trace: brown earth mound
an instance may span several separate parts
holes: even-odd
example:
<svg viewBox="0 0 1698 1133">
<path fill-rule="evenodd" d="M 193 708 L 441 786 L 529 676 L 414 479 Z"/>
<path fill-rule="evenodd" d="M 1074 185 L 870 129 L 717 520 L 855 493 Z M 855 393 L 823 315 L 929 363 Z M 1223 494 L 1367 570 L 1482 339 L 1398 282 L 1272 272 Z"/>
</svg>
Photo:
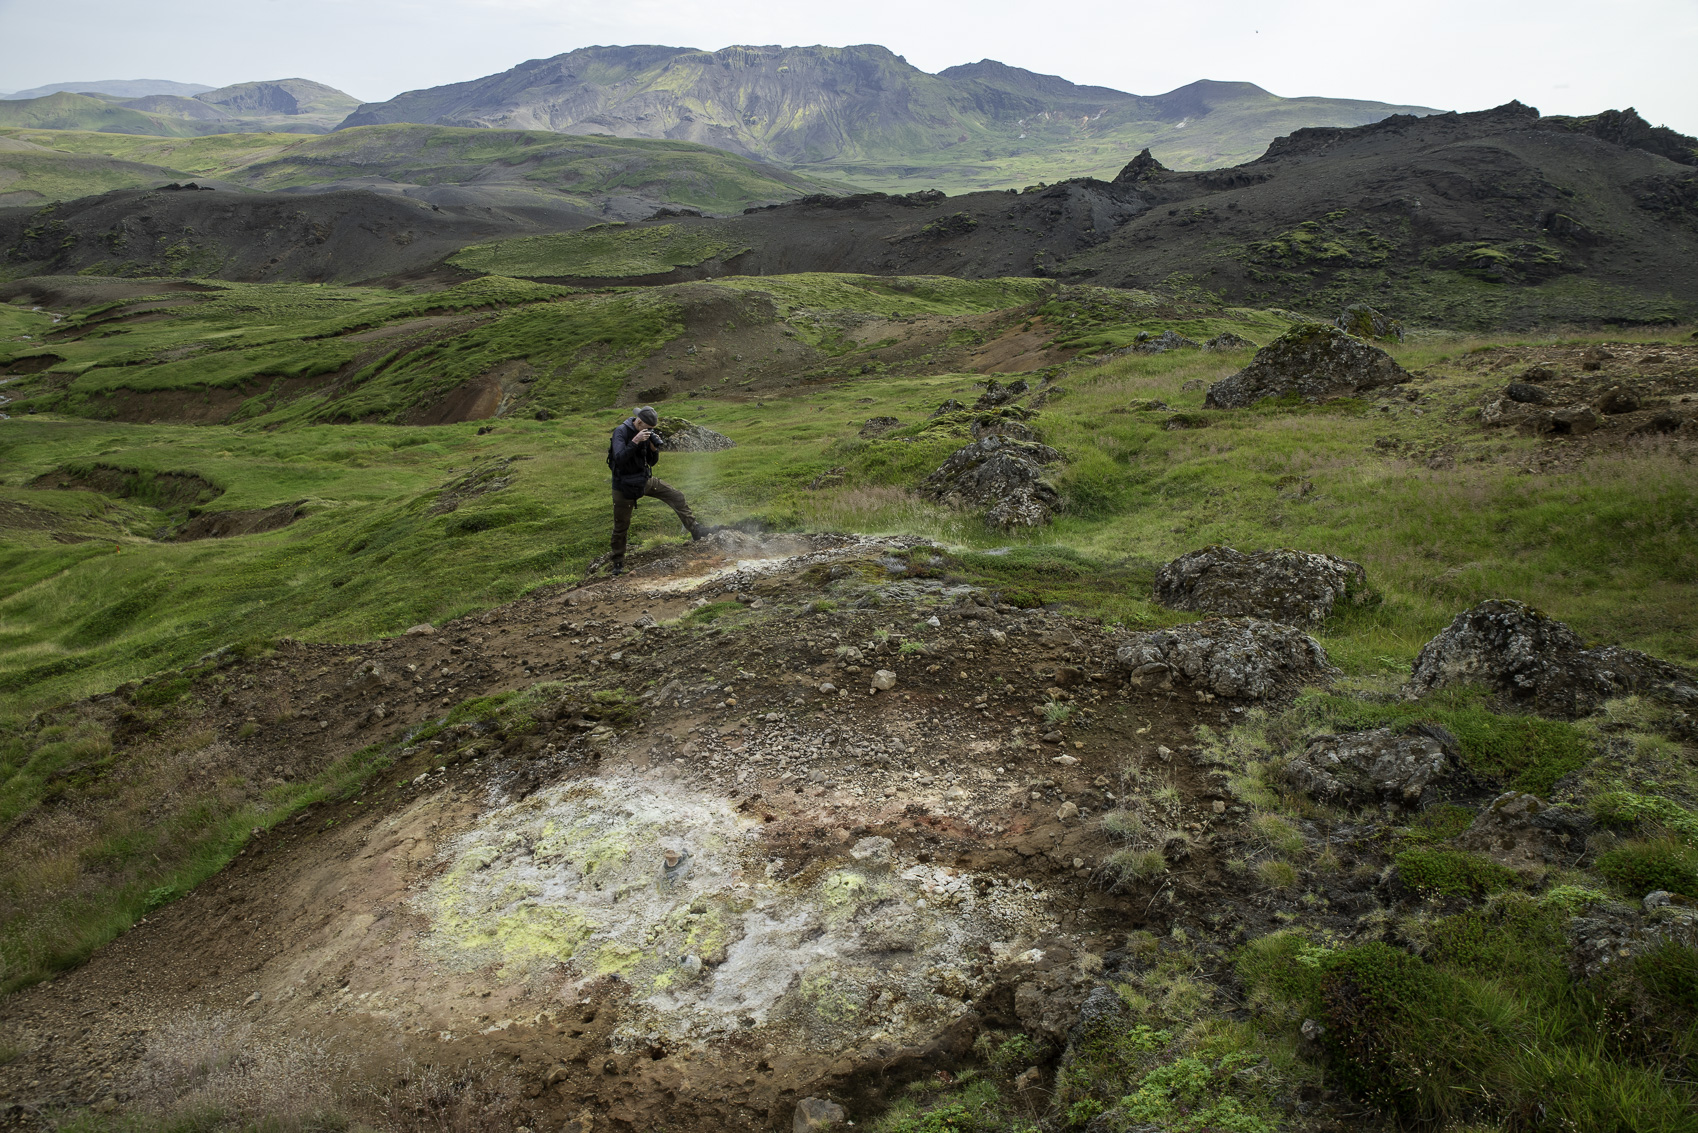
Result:
<svg viewBox="0 0 1698 1133">
<path fill-rule="evenodd" d="M 282 642 L 272 658 L 212 660 L 189 675 L 224 694 L 192 696 L 140 728 L 136 712 L 152 684 L 95 698 L 76 711 L 111 728 L 119 756 L 96 790 L 59 818 L 47 814 L 6 831 L 8 853 L 94 831 L 133 775 L 184 782 L 161 798 L 160 820 L 191 802 L 197 777 L 252 786 L 305 777 L 374 742 L 394 761 L 357 796 L 324 803 L 256 836 L 217 880 L 160 909 L 81 968 L 0 1002 L 0 1035 L 19 1052 L 0 1069 L 0 1092 L 26 1106 L 159 1104 L 161 1066 L 183 1057 L 184 1025 L 214 1047 L 227 1034 L 253 1057 L 329 1044 L 337 1061 L 294 1060 L 269 1083 L 283 1097 L 398 1097 L 396 1080 L 436 1064 L 475 1084 L 491 1059 L 504 1067 L 491 1111 L 534 1128 L 779 1128 L 804 1096 L 836 1097 L 858 1118 L 888 1105 L 905 1081 L 958 1067 L 988 1027 L 1068 1027 L 1107 951 L 1148 916 L 1155 897 L 1205 901 L 1223 876 L 1205 839 L 1219 821 L 1213 787 L 1186 764 L 1171 767 L 1194 848 L 1160 892 L 1118 893 L 1100 882 L 1111 845 L 1090 817 L 1113 805 L 1129 753 L 1186 748 L 1194 724 L 1227 716 L 1191 698 L 1132 686 L 1114 670 L 1114 637 L 1064 617 L 995 605 L 986 595 L 881 569 L 903 546 L 830 536 L 765 538 L 728 532 L 689 547 L 634 555 L 622 580 L 537 596 L 501 610 L 355 648 Z M 534 817 L 623 846 L 597 866 L 625 895 L 613 905 L 572 889 L 590 867 L 527 832 Z M 525 910 L 499 895 L 540 868 L 568 889 L 562 910 L 591 916 L 581 951 Z M 464 698 L 530 688 L 530 725 L 452 724 L 424 743 L 407 737 Z M 798 604 L 823 585 L 840 599 L 877 589 L 882 608 L 806 614 Z M 938 627 L 880 638 L 893 604 L 936 616 Z M 730 633 L 690 613 L 732 600 L 747 613 Z M 846 1007 L 818 1007 L 823 972 Z M 591 692 L 639 685 L 655 678 L 652 696 Z M 636 932 L 677 921 L 678 941 Z M 498 934 L 464 933 L 468 915 Z"/>
</svg>

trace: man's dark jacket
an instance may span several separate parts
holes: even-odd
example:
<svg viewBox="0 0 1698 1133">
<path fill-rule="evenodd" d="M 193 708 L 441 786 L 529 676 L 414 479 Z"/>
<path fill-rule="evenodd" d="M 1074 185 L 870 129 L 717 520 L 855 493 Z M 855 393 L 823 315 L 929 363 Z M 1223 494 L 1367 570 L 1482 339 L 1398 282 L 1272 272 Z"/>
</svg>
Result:
<svg viewBox="0 0 1698 1133">
<path fill-rule="evenodd" d="M 628 499 L 636 500 L 642 497 L 653 466 L 660 459 L 659 447 L 652 439 L 643 445 L 632 444 L 632 438 L 646 426 L 635 418 L 626 420 L 613 431 L 610 446 L 609 462 L 612 472 L 612 487 Z"/>
</svg>

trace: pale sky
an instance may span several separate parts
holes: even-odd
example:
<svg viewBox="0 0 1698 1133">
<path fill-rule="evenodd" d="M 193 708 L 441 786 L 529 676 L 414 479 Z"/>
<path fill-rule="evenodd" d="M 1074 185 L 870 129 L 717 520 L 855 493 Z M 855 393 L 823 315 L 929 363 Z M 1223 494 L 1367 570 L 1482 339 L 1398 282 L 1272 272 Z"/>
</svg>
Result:
<svg viewBox="0 0 1698 1133">
<path fill-rule="evenodd" d="M 1157 94 L 1200 78 L 1252 81 L 1280 95 L 1326 95 L 1472 111 L 1518 98 L 1548 113 L 1580 114 L 1633 105 L 1651 121 L 1698 135 L 1698 0 L 1432 0 L 1420 5 L 1306 0 L 1194 0 L 1190 3 L 1101 0 L 1037 3 L 1002 0 L 867 0 L 838 4 L 772 0 L 253 0 L 0 0 L 0 92 L 79 80 L 150 78 L 213 84 L 297 76 L 316 79 L 373 102 L 406 90 L 471 79 L 587 45 L 649 43 L 712 49 L 734 44 L 883 44 L 927 72 L 983 58 L 1134 93 Z"/>
</svg>

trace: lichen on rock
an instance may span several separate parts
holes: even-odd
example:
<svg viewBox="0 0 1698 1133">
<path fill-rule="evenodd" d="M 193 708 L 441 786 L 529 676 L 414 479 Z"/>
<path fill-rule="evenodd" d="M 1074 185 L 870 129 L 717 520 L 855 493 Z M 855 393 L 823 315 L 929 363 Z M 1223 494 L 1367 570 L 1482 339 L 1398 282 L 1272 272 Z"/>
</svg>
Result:
<svg viewBox="0 0 1698 1133">
<path fill-rule="evenodd" d="M 1324 650 L 1313 638 L 1292 627 L 1258 619 L 1209 618 L 1195 623 L 1136 634 L 1116 650 L 1116 660 L 1136 684 L 1168 684 L 1179 676 L 1201 691 L 1217 696 L 1256 699 L 1271 697 L 1331 676 L 1335 671 L 1329 665 Z"/>
<path fill-rule="evenodd" d="M 1444 687 L 1479 684 L 1546 714 L 1574 717 L 1594 712 L 1609 698 L 1636 693 L 1654 696 L 1689 709 L 1698 707 L 1698 677 L 1685 669 L 1640 652 L 1611 646 L 1589 649 L 1569 626 L 1519 601 L 1492 598 L 1465 611 L 1421 649 L 1403 692 L 1412 699 Z"/>
<path fill-rule="evenodd" d="M 1001 529 L 1039 526 L 1049 522 L 1061 507 L 1061 496 L 1047 480 L 1045 468 L 1062 461 L 1062 454 L 1047 446 L 990 434 L 952 453 L 943 465 L 922 482 L 921 493 L 940 502 L 959 507 L 983 507 L 986 523 Z"/>
<path fill-rule="evenodd" d="M 1418 728 L 1402 734 L 1382 728 L 1362 732 L 1316 736 L 1284 768 L 1287 779 L 1306 794 L 1322 802 L 1374 805 L 1384 802 L 1410 807 L 1422 805 L 1429 792 L 1454 769 L 1455 740 L 1437 728 Z"/>
<path fill-rule="evenodd" d="M 1222 409 L 1249 407 L 1259 401 L 1293 394 L 1307 401 L 1321 401 L 1408 381 L 1410 376 L 1387 352 L 1330 324 L 1305 323 L 1291 329 L 1257 353 L 1248 367 L 1210 386 L 1204 407 Z"/>
<path fill-rule="evenodd" d="M 720 451 L 735 447 L 735 442 L 722 434 L 682 418 L 662 418 L 656 429 L 667 450 L 675 452 L 707 452 Z"/>
<path fill-rule="evenodd" d="M 1168 608 L 1264 618 L 1293 625 L 1317 625 L 1331 615 L 1338 601 L 1366 602 L 1371 596 L 1363 566 L 1337 557 L 1282 548 L 1245 554 L 1225 545 L 1212 545 L 1187 553 L 1160 568 L 1154 583 L 1154 600 Z"/>
</svg>

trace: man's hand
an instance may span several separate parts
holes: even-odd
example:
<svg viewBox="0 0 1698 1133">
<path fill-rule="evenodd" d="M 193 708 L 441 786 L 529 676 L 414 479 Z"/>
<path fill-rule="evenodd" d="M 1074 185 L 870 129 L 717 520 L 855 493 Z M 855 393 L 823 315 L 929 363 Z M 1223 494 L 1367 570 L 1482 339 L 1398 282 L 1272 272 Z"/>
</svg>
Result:
<svg viewBox="0 0 1698 1133">
<path fill-rule="evenodd" d="M 634 435 L 632 439 L 632 444 L 643 444 L 649 441 L 652 435 L 652 431 L 648 428 L 644 428 Z"/>
</svg>

